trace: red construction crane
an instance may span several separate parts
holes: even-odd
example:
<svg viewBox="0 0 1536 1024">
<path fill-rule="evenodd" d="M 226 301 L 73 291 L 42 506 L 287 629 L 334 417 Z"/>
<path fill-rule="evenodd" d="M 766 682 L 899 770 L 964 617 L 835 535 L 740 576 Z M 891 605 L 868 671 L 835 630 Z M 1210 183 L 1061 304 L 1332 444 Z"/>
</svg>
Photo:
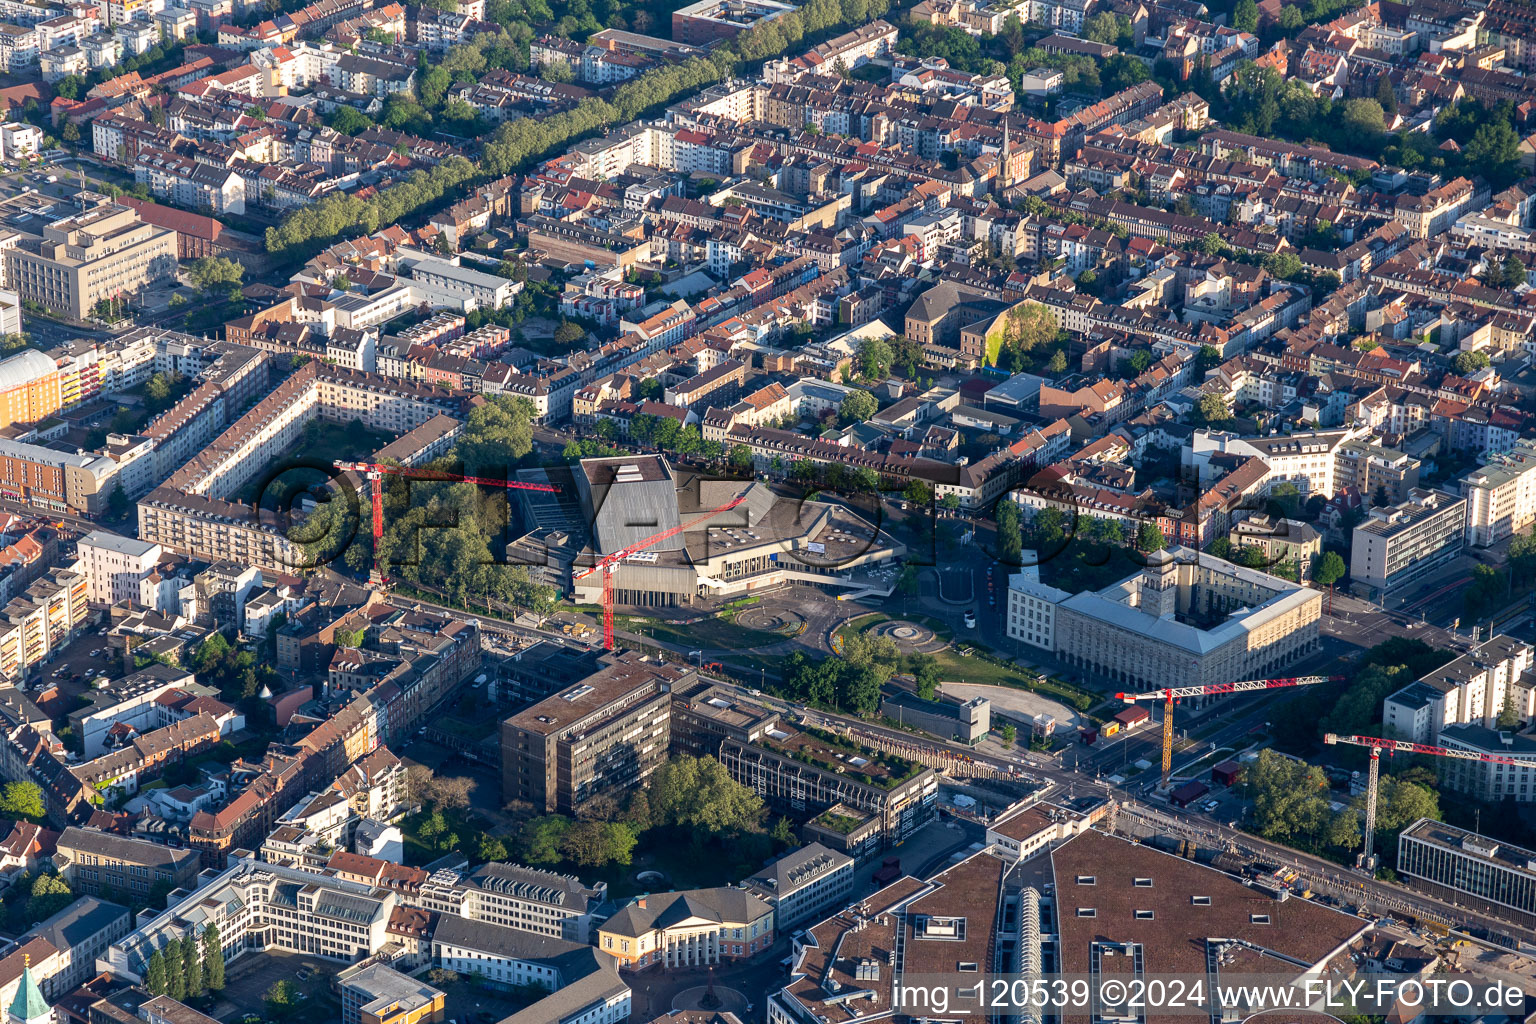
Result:
<svg viewBox="0 0 1536 1024">
<path fill-rule="evenodd" d="M 559 488 L 552 485 L 450 473 L 433 469 L 374 463 L 337 461 L 334 466 L 343 472 L 358 472 L 371 483 L 372 534 L 375 563 L 370 578 L 370 584 L 381 586 L 387 582 L 378 557 L 383 530 L 382 507 L 382 476 L 388 474 L 429 481 L 466 482 L 481 485 L 559 494 Z"/>
<path fill-rule="evenodd" d="M 739 505 L 747 499 L 744 493 L 730 501 L 686 523 L 675 526 L 639 541 L 611 554 L 603 556 L 592 566 L 576 574 L 572 579 L 579 581 L 601 571 L 603 576 L 602 606 L 604 642 L 605 649 L 612 650 L 614 646 L 613 601 L 613 579 L 619 565 L 627 558 Z"/>
<path fill-rule="evenodd" d="M 1373 873 L 1377 862 L 1373 849 L 1381 752 L 1421 754 L 1499 764 L 1520 765 L 1529 763 L 1510 757 L 1422 744 L 1406 741 L 1356 735 L 1343 735 L 1328 733 L 1323 736 L 1325 745 L 1345 744 L 1369 748 L 1369 766 L 1363 850 L 1356 858 L 1356 867 Z"/>
<path fill-rule="evenodd" d="M 1344 676 L 1313 676 L 1250 680 L 1227 683 L 1166 688 L 1136 694 L 1118 693 L 1117 698 L 1130 705 L 1142 701 L 1164 700 L 1164 714 L 1162 726 L 1162 786 L 1167 787 L 1171 770 L 1173 732 L 1172 725 L 1172 710 L 1175 703 L 1182 698 L 1240 693 L 1342 681 Z"/>
</svg>

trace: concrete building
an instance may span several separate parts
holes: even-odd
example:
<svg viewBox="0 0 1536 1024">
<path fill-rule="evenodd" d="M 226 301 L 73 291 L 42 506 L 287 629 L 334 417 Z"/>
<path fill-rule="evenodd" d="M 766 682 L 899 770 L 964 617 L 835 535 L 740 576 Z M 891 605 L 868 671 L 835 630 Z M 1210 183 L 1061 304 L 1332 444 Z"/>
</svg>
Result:
<svg viewBox="0 0 1536 1024">
<path fill-rule="evenodd" d="M 435 875 L 423 889 L 422 903 L 430 909 L 452 913 L 475 920 L 575 942 L 587 942 L 593 917 L 607 898 L 607 886 L 603 881 L 589 887 L 576 877 L 506 862 L 489 862 L 463 875 L 451 878 Z"/>
<path fill-rule="evenodd" d="M 1493 457 L 1490 462 L 1461 478 L 1461 494 L 1466 500 L 1466 542 L 1475 547 L 1489 547 L 1515 534 L 1528 531 L 1536 519 L 1536 441 L 1521 438 L 1509 451 Z"/>
<path fill-rule="evenodd" d="M 308 870 L 259 862 L 242 850 L 227 869 L 193 893 L 152 916 L 141 916 L 138 928 L 111 945 L 101 957 L 106 968 L 119 978 L 141 983 L 150 957 L 172 940 L 201 934 L 209 924 L 217 924 L 227 961 L 233 961 L 247 951 L 278 950 L 349 963 L 375 953 L 389 941 L 388 924 L 401 899 L 394 892 Z"/>
<path fill-rule="evenodd" d="M 1467 500 L 1443 491 L 1413 488 L 1403 503 L 1386 508 L 1372 508 L 1368 519 L 1354 528 L 1350 569 L 1353 589 L 1363 596 L 1376 597 L 1428 576 L 1460 554 L 1465 546 Z"/>
<path fill-rule="evenodd" d="M 883 697 L 881 704 L 881 714 L 906 726 L 914 726 L 940 738 L 968 744 L 977 742 L 991 730 L 990 701 L 984 697 L 976 697 L 969 700 L 946 698 L 940 695 L 934 700 L 925 700 L 909 691 L 899 691 Z"/>
<path fill-rule="evenodd" d="M 444 914 L 439 916 L 431 941 L 431 959 L 436 966 L 463 975 L 473 975 L 496 987 L 533 986 L 550 991 L 560 989 L 562 982 L 557 961 L 563 956 L 588 947 L 584 944 L 511 927 Z"/>
<path fill-rule="evenodd" d="M 1395 871 L 1411 888 L 1490 916 L 1511 920 L 1528 929 L 1536 928 L 1536 852 L 1431 819 L 1419 819 L 1400 833 Z"/>
<path fill-rule="evenodd" d="M 854 882 L 854 862 L 852 858 L 813 842 L 787 853 L 742 882 L 742 887 L 772 908 L 774 928 L 781 933 L 810 918 L 817 918 L 846 903 L 852 891 Z"/>
<path fill-rule="evenodd" d="M 76 567 L 85 574 L 88 582 L 88 598 L 93 604 L 110 605 L 125 601 L 143 603 L 142 590 L 145 580 L 156 570 L 163 551 L 160 545 L 100 530 L 91 532 L 78 541 L 77 549 L 79 560 Z"/>
<path fill-rule="evenodd" d="M 1030 587 L 1024 579 L 1017 598 L 1010 594 L 1010 630 L 1052 642 L 1049 648 L 1066 663 L 1111 680 L 1127 684 L 1166 685 L 1210 684 L 1271 676 L 1318 648 L 1322 595 L 1281 578 L 1243 567 L 1189 548 L 1176 547 L 1149 556 L 1144 570 L 1097 592 L 1085 592 L 1050 601 L 1047 588 Z M 1027 618 L 1034 603 L 1050 604 L 1048 624 Z M 1013 625 L 1015 611 L 1026 617 Z"/>
<path fill-rule="evenodd" d="M 571 813 L 599 793 L 618 794 L 640 783 L 666 759 L 669 744 L 671 689 L 696 677 L 690 669 L 650 662 L 627 654 L 589 678 L 518 713 L 501 723 L 503 801 L 525 800 L 544 813 Z"/>
<path fill-rule="evenodd" d="M 794 5 L 770 0 L 701 0 L 672 12 L 672 38 L 678 42 L 699 46 L 705 46 L 717 40 L 734 38 L 739 32 L 782 16 L 796 9 Z"/>
<path fill-rule="evenodd" d="M 1047 650 L 1055 650 L 1055 619 L 1057 607 L 1072 594 L 1041 582 L 1037 551 L 1027 550 L 1021 552 L 1021 571 L 1009 576 L 1005 624 L 1006 633 L 1010 638 Z"/>
<path fill-rule="evenodd" d="M 901 842 L 931 817 L 937 802 L 937 774 L 931 769 L 812 729 L 800 730 L 782 723 L 754 744 L 731 739 L 722 742 L 718 758 L 736 780 L 757 792 L 771 806 L 800 813 L 815 812 L 801 835 L 861 861 Z"/>
<path fill-rule="evenodd" d="M 1478 724 L 1448 725 L 1439 733 L 1438 744 L 1447 748 L 1494 756 L 1499 760 L 1492 762 L 1437 757 L 1435 764 L 1439 777 L 1439 789 L 1444 793 L 1454 793 L 1490 803 L 1499 803 L 1507 799 L 1522 803 L 1536 800 L 1536 735 L 1529 729 L 1519 733 Z"/>
<path fill-rule="evenodd" d="M 25 238 L 4 252 L 6 282 L 25 300 L 34 301 L 47 308 L 81 320 L 89 316 L 99 301 L 134 295 L 145 286 L 173 275 L 177 265 L 177 241 L 175 231 L 145 224 L 131 208 L 115 204 L 107 204 L 43 227 L 42 238 Z"/>
<path fill-rule="evenodd" d="M 1383 703 L 1383 723 L 1390 736 L 1425 744 L 1438 744 L 1443 730 L 1454 725 L 1475 725 L 1493 729 L 1507 704 L 1521 721 L 1536 719 L 1536 690 L 1521 680 L 1533 663 L 1533 648 L 1525 642 L 1500 634 L 1388 696 Z"/>
</svg>

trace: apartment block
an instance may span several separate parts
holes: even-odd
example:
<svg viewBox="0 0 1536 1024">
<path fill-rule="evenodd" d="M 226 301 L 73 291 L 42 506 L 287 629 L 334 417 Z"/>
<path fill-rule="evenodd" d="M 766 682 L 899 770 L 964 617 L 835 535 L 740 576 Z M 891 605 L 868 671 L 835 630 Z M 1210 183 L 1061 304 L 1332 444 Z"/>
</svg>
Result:
<svg viewBox="0 0 1536 1024">
<path fill-rule="evenodd" d="M 775 929 L 781 933 L 810 918 L 817 918 L 845 904 L 852 893 L 854 881 L 854 860 L 850 857 L 814 842 L 786 854 L 744 881 L 741 886 L 773 909 Z"/>
<path fill-rule="evenodd" d="M 196 851 L 90 829 L 70 826 L 60 835 L 54 865 L 73 891 L 86 895 L 125 894 L 136 901 L 144 901 L 155 888 L 188 889 L 194 887 L 199 867 L 199 857 Z"/>
<path fill-rule="evenodd" d="M 1531 644 L 1500 634 L 1388 696 L 1383 704 L 1383 723 L 1390 735 L 1425 744 L 1439 744 L 1442 730 L 1455 724 L 1493 727 L 1508 702 L 1523 721 L 1536 716 L 1536 690 L 1521 684 L 1522 677 L 1534 664 Z"/>
<path fill-rule="evenodd" d="M 1488 463 L 1461 478 L 1461 494 L 1466 500 L 1466 527 L 1467 543 L 1475 547 L 1489 547 L 1513 535 L 1528 531 L 1536 521 L 1536 441 L 1521 439 L 1508 451 L 1496 456 Z"/>
<path fill-rule="evenodd" d="M 76 566 L 88 579 L 88 598 L 93 604 L 110 605 L 125 601 L 148 604 L 143 598 L 143 583 L 158 565 L 163 549 L 158 545 L 104 531 L 92 531 L 78 541 L 77 550 L 79 560 Z"/>
</svg>

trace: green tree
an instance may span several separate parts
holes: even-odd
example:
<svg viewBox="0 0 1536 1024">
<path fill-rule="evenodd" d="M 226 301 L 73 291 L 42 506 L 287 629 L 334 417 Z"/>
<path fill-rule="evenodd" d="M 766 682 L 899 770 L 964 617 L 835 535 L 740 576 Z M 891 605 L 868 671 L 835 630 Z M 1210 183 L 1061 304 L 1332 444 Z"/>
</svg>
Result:
<svg viewBox="0 0 1536 1024">
<path fill-rule="evenodd" d="M 1209 393 L 1200 398 L 1197 408 L 1198 414 L 1202 422 L 1208 425 L 1217 425 L 1224 424 L 1232 418 L 1232 413 L 1226 396 L 1218 393 Z"/>
<path fill-rule="evenodd" d="M 1253 812 L 1256 831 L 1263 837 L 1305 850 L 1316 850 L 1325 842 L 1331 825 L 1328 782 L 1321 768 L 1285 758 L 1266 748 L 1246 770 L 1246 782 L 1254 804 Z"/>
<path fill-rule="evenodd" d="M 71 904 L 76 898 L 66 882 L 59 875 L 51 873 L 41 873 L 33 880 L 26 906 L 26 916 L 31 923 L 43 920 L 59 912 Z"/>
<path fill-rule="evenodd" d="M 781 815 L 775 823 L 770 833 L 770 837 L 781 846 L 789 846 L 794 844 L 795 838 L 793 824 L 789 818 Z"/>
<path fill-rule="evenodd" d="M 1503 119 L 1496 119 L 1479 126 L 1473 134 L 1463 153 L 1464 161 L 1498 188 L 1506 185 L 1518 177 L 1520 156 L 1518 136 L 1509 122 Z"/>
<path fill-rule="evenodd" d="M 1516 729 L 1520 723 L 1520 718 L 1511 693 L 1506 692 L 1505 698 L 1497 719 L 1496 724 L 1498 729 L 1507 731 Z"/>
<path fill-rule="evenodd" d="M 1324 551 L 1316 558 L 1312 573 L 1312 580 L 1321 586 L 1332 586 L 1345 576 L 1347 567 L 1342 557 L 1335 551 Z"/>
<path fill-rule="evenodd" d="M 1021 523 L 1018 503 L 1008 498 L 998 501 L 995 511 L 998 555 L 1004 565 L 1015 566 L 1020 564 L 1022 549 Z"/>
<path fill-rule="evenodd" d="M 147 964 L 145 974 L 145 987 L 151 994 L 157 996 L 167 994 L 167 979 L 165 961 L 162 953 L 157 950 L 151 954 Z"/>
<path fill-rule="evenodd" d="M 183 973 L 188 997 L 196 997 L 204 991 L 202 972 L 201 952 L 195 940 L 189 935 L 182 942 Z"/>
<path fill-rule="evenodd" d="M 877 412 L 878 404 L 871 392 L 855 388 L 844 397 L 839 407 L 839 417 L 845 423 L 853 423 L 866 421 Z"/>
<path fill-rule="evenodd" d="M 299 993 L 296 986 L 288 979 L 280 979 L 272 984 L 265 992 L 263 998 L 268 1017 L 281 1020 L 289 1018 L 299 1007 Z"/>
<path fill-rule="evenodd" d="M 1058 375 L 1066 372 L 1068 365 L 1067 359 L 1064 350 L 1057 348 L 1053 353 L 1046 366 L 1047 372 L 1054 375 Z"/>
<path fill-rule="evenodd" d="M 1239 31 L 1252 34 L 1257 32 L 1258 27 L 1259 13 L 1255 0 L 1239 0 L 1234 9 L 1232 26 Z"/>
<path fill-rule="evenodd" d="M 222 257 L 204 257 L 191 262 L 186 271 L 190 283 L 202 292 L 209 292 L 221 286 L 225 288 L 238 287 L 243 279 L 244 268 L 236 261 Z"/>
<path fill-rule="evenodd" d="M 208 990 L 215 993 L 221 992 L 225 985 L 225 961 L 217 923 L 210 923 L 205 929 L 202 936 L 203 956 L 203 981 Z"/>
<path fill-rule="evenodd" d="M 626 867 L 631 862 L 636 836 L 629 826 L 620 822 L 581 821 L 574 824 L 566 833 L 562 842 L 562 851 L 570 862 L 585 867 L 600 867 L 611 863 Z"/>
<path fill-rule="evenodd" d="M 869 338 L 860 343 L 855 354 L 855 366 L 858 372 L 864 379 L 872 381 L 880 380 L 889 377 L 893 360 L 893 353 L 891 348 L 883 339 Z"/>
<path fill-rule="evenodd" d="M 187 998 L 186 981 L 181 941 L 173 938 L 169 940 L 163 950 L 167 977 L 167 995 L 171 998 L 180 1001 Z"/>
<path fill-rule="evenodd" d="M 1152 521 L 1144 521 L 1138 525 L 1136 545 L 1139 550 L 1148 553 L 1165 550 L 1168 545 L 1165 535 L 1158 524 Z"/>
<path fill-rule="evenodd" d="M 127 515 L 130 508 L 130 503 L 120 482 L 116 482 L 109 494 L 107 506 L 108 519 L 120 519 Z"/>
<path fill-rule="evenodd" d="M 1278 20 L 1279 27 L 1286 33 L 1292 33 L 1301 28 L 1305 22 L 1298 5 L 1284 5 L 1281 10 Z"/>
<path fill-rule="evenodd" d="M 347 135 L 356 135 L 372 127 L 375 123 L 367 115 L 349 106 L 339 106 L 330 118 L 329 126 L 338 132 Z"/>
<path fill-rule="evenodd" d="M 729 460 L 732 467 L 742 471 L 750 470 L 753 465 L 753 458 L 751 448 L 744 444 L 738 444 L 731 449 Z"/>
<path fill-rule="evenodd" d="M 903 496 L 905 500 L 920 507 L 925 508 L 932 502 L 933 496 L 932 488 L 924 482 L 919 480 L 912 480 L 903 491 Z"/>
<path fill-rule="evenodd" d="M 1469 350 L 1460 352 L 1454 359 L 1454 368 L 1459 375 L 1466 376 L 1488 367 L 1491 363 L 1489 356 L 1481 350 Z"/>
<path fill-rule="evenodd" d="M 562 347 L 570 347 L 582 342 L 587 336 L 586 330 L 579 324 L 563 319 L 556 327 L 553 337 L 556 344 Z"/>
<path fill-rule="evenodd" d="M 453 451 L 453 458 L 474 475 L 495 475 L 498 468 L 520 460 L 532 450 L 532 424 L 537 412 L 528 400 L 503 394 L 491 395 L 486 403 L 472 410 L 464 430 Z"/>
<path fill-rule="evenodd" d="M 713 834 L 748 832 L 758 828 L 763 812 L 763 801 L 755 792 L 732 779 L 726 769 L 715 758 L 683 756 L 667 762 L 652 775 L 650 801 L 654 817 L 663 823 Z"/>
<path fill-rule="evenodd" d="M 953 512 L 958 511 L 961 506 L 961 500 L 957 494 L 952 492 L 944 496 L 939 502 L 939 507 L 946 512 Z"/>
<path fill-rule="evenodd" d="M 570 819 L 560 815 L 548 815 L 531 819 L 524 823 L 519 834 L 519 843 L 522 859 L 533 865 L 551 865 L 559 863 L 563 855 L 562 848 L 565 836 L 572 826 Z"/>
<path fill-rule="evenodd" d="M 1202 345 L 1197 354 L 1195 369 L 1197 374 L 1203 375 L 1221 364 L 1222 356 L 1220 350 L 1210 345 Z"/>
<path fill-rule="evenodd" d="M 1381 104 L 1373 98 L 1356 98 L 1345 101 L 1343 112 L 1343 124 L 1345 129 L 1358 137 L 1373 139 L 1385 132 L 1385 115 Z"/>
<path fill-rule="evenodd" d="M 35 822 L 42 822 L 46 815 L 42 788 L 35 783 L 23 780 L 5 783 L 0 790 L 0 816 L 24 819 Z"/>
<path fill-rule="evenodd" d="M 1017 732 L 1015 725 L 1010 722 L 1006 722 L 999 731 L 1001 738 L 1006 745 L 1011 746 L 1015 743 Z"/>
</svg>

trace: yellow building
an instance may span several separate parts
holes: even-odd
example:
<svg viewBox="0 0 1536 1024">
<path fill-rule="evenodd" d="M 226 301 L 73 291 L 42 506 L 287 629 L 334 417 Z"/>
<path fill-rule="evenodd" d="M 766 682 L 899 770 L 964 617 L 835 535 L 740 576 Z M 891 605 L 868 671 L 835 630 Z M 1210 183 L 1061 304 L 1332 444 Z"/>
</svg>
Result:
<svg viewBox="0 0 1536 1024">
<path fill-rule="evenodd" d="M 367 964 L 349 968 L 337 975 L 336 984 L 342 998 L 341 1024 L 436 1024 L 444 1019 L 444 992 L 381 964 Z"/>
<path fill-rule="evenodd" d="M 769 948 L 774 941 L 773 909 L 761 900 L 741 889 L 727 887 L 657 894 L 639 898 L 599 926 L 598 949 L 617 958 L 621 970 L 635 970 L 658 964 L 664 968 L 701 966 L 748 958 Z"/>
</svg>

